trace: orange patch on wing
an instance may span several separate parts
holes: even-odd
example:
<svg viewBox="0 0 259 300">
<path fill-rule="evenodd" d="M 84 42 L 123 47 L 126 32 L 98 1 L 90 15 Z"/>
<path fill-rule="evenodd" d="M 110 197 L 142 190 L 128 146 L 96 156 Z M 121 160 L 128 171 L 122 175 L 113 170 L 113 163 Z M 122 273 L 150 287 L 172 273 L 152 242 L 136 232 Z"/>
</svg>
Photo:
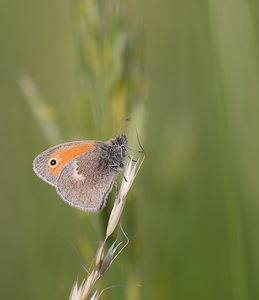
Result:
<svg viewBox="0 0 259 300">
<path fill-rule="evenodd" d="M 95 143 L 91 143 L 87 142 L 89 143 L 84 143 L 75 145 L 67 146 L 62 147 L 55 152 L 49 156 L 49 160 L 54 159 L 57 161 L 56 165 L 52 166 L 48 164 L 48 166 L 53 176 L 57 177 L 61 171 L 64 166 L 70 161 L 80 155 L 96 147 Z"/>
</svg>

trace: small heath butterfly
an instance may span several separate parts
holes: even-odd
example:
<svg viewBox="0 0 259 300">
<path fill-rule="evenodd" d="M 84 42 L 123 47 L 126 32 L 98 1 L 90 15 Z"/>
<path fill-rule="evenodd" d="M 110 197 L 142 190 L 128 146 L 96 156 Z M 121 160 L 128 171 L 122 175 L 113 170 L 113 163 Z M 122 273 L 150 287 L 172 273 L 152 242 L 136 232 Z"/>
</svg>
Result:
<svg viewBox="0 0 259 300">
<path fill-rule="evenodd" d="M 33 162 L 33 169 L 37 176 L 56 188 L 57 192 L 63 200 L 72 206 L 85 211 L 99 211 L 105 207 L 106 203 L 106 199 L 111 190 L 119 172 L 124 168 L 124 163 L 126 155 L 127 138 L 124 134 L 118 135 L 114 138 L 106 142 L 90 140 L 64 143 L 51 148 L 43 152 L 36 157 Z M 119 133 L 125 122 L 130 120 L 128 117 L 124 122 L 119 131 Z"/>
</svg>

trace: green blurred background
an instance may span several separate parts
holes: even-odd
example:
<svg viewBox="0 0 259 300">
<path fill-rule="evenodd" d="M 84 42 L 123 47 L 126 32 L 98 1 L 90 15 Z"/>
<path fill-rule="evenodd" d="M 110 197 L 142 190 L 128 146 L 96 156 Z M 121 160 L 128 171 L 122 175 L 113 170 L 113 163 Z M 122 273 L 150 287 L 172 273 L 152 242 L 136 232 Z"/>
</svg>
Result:
<svg viewBox="0 0 259 300">
<path fill-rule="evenodd" d="M 169 1 L 125 1 L 117 7 L 114 1 L 98 2 L 104 24 L 120 8 L 122 20 L 114 25 L 122 35 L 129 35 L 128 45 L 130 50 L 114 56 L 105 68 L 105 56 L 98 69 L 93 63 L 95 52 L 89 53 L 90 40 L 96 38 L 99 50 L 106 46 L 99 29 L 84 31 L 84 27 L 95 23 L 95 6 L 87 11 L 85 23 L 79 20 L 83 2 L 67 1 L 14 1 L 0 0 L 0 73 L 1 187 L 0 229 L 1 235 L 0 258 L 0 299 L 68 299 L 73 283 L 78 276 L 80 283 L 86 275 L 71 244 L 74 244 L 85 266 L 89 267 L 98 244 L 93 243 L 102 239 L 111 204 L 102 213 L 88 214 L 80 212 L 61 201 L 53 188 L 37 178 L 32 169 L 32 159 L 42 151 L 58 142 L 82 139 L 97 139 L 106 140 L 116 135 L 117 130 L 124 118 L 130 115 L 138 128 L 141 141 L 147 153 L 147 157 L 129 195 L 122 219 L 123 227 L 130 240 L 130 244 L 101 279 L 99 289 L 112 285 L 127 284 L 142 284 L 142 288 L 134 286 L 117 287 L 104 292 L 101 299 L 216 299 L 259 299 L 259 139 L 258 135 L 259 121 L 259 2 L 253 0 Z M 111 93 L 107 94 L 107 81 L 111 74 L 110 70 L 119 61 L 120 76 L 115 75 Z M 132 121 L 124 129 L 137 148 L 134 125 Z M 26 83 L 27 74 L 33 81 L 39 93 L 35 96 Z M 43 130 L 45 126 L 51 135 L 48 140 Z M 82 57 L 82 43 L 85 48 L 86 57 Z"/>
</svg>

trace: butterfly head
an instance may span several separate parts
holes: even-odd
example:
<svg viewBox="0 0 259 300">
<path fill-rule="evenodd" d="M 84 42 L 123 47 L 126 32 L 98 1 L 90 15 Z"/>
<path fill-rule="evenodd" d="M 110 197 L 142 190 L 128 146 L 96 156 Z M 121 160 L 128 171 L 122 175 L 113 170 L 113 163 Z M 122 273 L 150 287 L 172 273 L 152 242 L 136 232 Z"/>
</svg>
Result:
<svg viewBox="0 0 259 300">
<path fill-rule="evenodd" d="M 109 150 L 109 157 L 110 163 L 114 168 L 115 169 L 123 169 L 124 165 L 125 157 L 126 157 L 126 153 L 127 139 L 125 135 L 121 134 L 120 136 L 115 137 L 115 139 L 110 139 L 109 142 L 110 146 L 108 152 Z"/>
</svg>

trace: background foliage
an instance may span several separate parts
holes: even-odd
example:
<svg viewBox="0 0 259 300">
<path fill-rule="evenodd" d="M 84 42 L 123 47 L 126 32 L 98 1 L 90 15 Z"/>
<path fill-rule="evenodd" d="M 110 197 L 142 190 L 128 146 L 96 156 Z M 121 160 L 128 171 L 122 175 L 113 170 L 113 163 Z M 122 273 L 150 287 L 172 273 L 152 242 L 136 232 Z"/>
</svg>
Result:
<svg viewBox="0 0 259 300">
<path fill-rule="evenodd" d="M 38 179 L 32 171 L 31 162 L 36 155 L 56 142 L 91 138 L 107 140 L 115 135 L 123 119 L 130 114 L 136 124 L 148 156 L 134 185 L 124 211 L 122 224 L 130 240 L 130 245 L 101 280 L 100 288 L 118 284 L 141 283 L 143 287 L 120 287 L 111 289 L 103 294 L 103 299 L 235 299 L 259 299 L 259 241 L 258 237 L 259 219 L 259 150 L 258 127 L 259 104 L 258 19 L 259 3 L 252 0 L 168 1 L 125 1 L 117 7 L 114 1 L 88 1 L 85 8 L 83 1 L 11 1 L 1 0 L 0 5 L 0 89 L 1 171 L 0 231 L 1 235 L 0 260 L 0 297 L 4 299 L 67 299 L 73 283 L 78 275 L 80 280 L 86 275 L 70 242 L 75 244 L 84 264 L 89 267 L 97 245 L 93 243 L 101 239 L 110 206 L 99 214 L 83 214 L 63 203 L 52 188 Z M 136 144 L 134 124 L 130 122 L 125 129 L 134 148 Z M 44 126 L 56 134 L 48 139 L 42 130 Z M 98 18 L 90 4 L 100 4 Z M 29 75 L 38 90 L 32 88 L 25 74 Z"/>
</svg>

